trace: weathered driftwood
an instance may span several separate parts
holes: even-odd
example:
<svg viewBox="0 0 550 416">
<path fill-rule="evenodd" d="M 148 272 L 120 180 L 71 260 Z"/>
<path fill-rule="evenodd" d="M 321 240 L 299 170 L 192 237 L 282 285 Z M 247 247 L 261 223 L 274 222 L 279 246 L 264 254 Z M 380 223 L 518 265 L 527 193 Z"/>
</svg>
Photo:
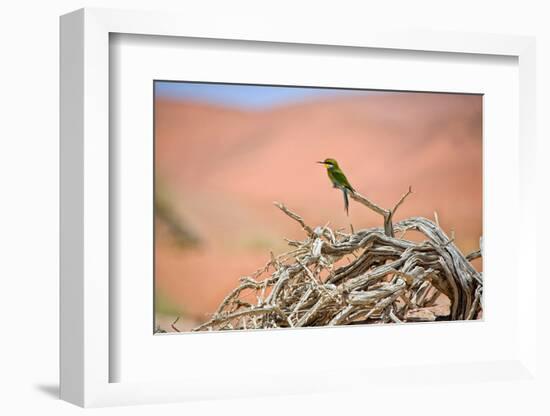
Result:
<svg viewBox="0 0 550 416">
<path fill-rule="evenodd" d="M 433 321 L 438 319 L 455 320 L 477 319 L 482 307 L 481 299 L 483 288 L 482 274 L 475 270 L 469 262 L 482 254 L 477 251 L 465 257 L 437 224 L 425 218 L 413 217 L 393 224 L 392 219 L 396 210 L 411 192 L 411 188 L 392 209 L 383 209 L 356 192 L 349 196 L 383 216 L 385 227 L 360 230 L 349 234 L 333 230 L 327 226 L 312 228 L 298 215 L 279 203 L 274 204 L 302 227 L 306 234 L 304 241 L 287 241 L 293 250 L 275 257 L 272 253 L 270 262 L 251 276 L 242 278 L 240 285 L 227 295 L 211 318 L 193 331 L 218 330 L 255 329 L 376 323 Z M 444 316 L 433 308 L 440 296 L 446 296 L 450 302 L 449 312 Z M 420 232 L 426 239 L 421 242 L 414 242 L 403 238 L 409 229 Z M 400 239 L 394 236 L 395 230 L 400 232 Z"/>
</svg>

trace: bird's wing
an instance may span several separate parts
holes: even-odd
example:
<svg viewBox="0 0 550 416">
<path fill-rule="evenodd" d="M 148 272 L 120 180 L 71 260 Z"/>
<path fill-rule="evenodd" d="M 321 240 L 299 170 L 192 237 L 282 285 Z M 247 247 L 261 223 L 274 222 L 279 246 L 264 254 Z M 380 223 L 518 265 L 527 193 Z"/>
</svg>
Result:
<svg viewBox="0 0 550 416">
<path fill-rule="evenodd" d="M 330 172 L 331 178 L 335 184 L 336 185 L 344 186 L 346 188 L 352 191 L 354 191 L 353 187 L 350 184 L 345 175 L 342 171 L 336 170 L 331 170 Z"/>
</svg>

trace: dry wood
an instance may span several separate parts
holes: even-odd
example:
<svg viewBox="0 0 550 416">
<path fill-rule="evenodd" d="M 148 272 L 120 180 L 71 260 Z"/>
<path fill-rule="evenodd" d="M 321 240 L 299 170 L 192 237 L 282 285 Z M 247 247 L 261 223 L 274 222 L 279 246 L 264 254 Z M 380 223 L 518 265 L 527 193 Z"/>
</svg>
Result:
<svg viewBox="0 0 550 416">
<path fill-rule="evenodd" d="M 394 235 L 393 223 L 392 223 L 394 214 L 407 197 L 412 193 L 412 187 L 409 186 L 408 191 L 404 194 L 402 196 L 392 209 L 386 209 L 382 208 L 370 200 L 366 197 L 358 193 L 357 191 L 351 192 L 349 196 L 356 201 L 366 206 L 377 213 L 383 216 L 384 222 L 384 231 L 387 236 L 393 237 Z"/>
<path fill-rule="evenodd" d="M 412 217 L 393 224 L 393 214 L 412 192 L 410 188 L 391 209 L 382 208 L 357 192 L 349 196 L 382 216 L 384 220 L 384 228 L 370 228 L 346 233 L 341 230 L 333 230 L 327 225 L 313 228 L 306 224 L 303 218 L 280 203 L 274 203 L 285 214 L 300 225 L 306 234 L 304 241 L 287 240 L 293 250 L 278 256 L 271 255 L 271 260 L 251 276 L 242 278 L 239 286 L 228 294 L 210 320 L 195 328 L 194 331 L 253 329 L 381 323 L 394 323 L 442 320 L 461 320 L 476 319 L 482 311 L 483 276 L 469 262 L 481 256 L 481 250 L 465 256 L 439 226 L 436 214 L 436 222 L 420 217 Z M 441 316 L 441 310 L 434 312 L 434 304 L 442 295 L 450 300 L 449 316 Z M 415 242 L 402 238 L 408 230 L 416 230 L 424 235 L 425 241 Z M 241 298 L 246 294 L 250 300 L 250 290 L 256 295 L 257 304 L 253 305 Z M 395 238 L 394 229 L 400 232 L 400 238 Z"/>
</svg>

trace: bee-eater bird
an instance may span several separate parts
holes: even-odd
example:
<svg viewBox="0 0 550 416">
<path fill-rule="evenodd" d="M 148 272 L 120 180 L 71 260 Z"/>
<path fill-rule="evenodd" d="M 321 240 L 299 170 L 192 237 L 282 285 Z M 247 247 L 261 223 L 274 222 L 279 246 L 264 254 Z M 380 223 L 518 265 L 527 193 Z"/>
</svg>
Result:
<svg viewBox="0 0 550 416">
<path fill-rule="evenodd" d="M 328 176 L 332 183 L 334 188 L 338 188 L 343 192 L 344 200 L 344 204 L 345 210 L 347 215 L 349 215 L 348 208 L 349 207 L 348 192 L 355 192 L 354 188 L 350 184 L 345 175 L 339 166 L 337 160 L 330 158 L 328 158 L 323 161 L 319 161 L 316 163 L 322 164 L 326 167 Z"/>
</svg>

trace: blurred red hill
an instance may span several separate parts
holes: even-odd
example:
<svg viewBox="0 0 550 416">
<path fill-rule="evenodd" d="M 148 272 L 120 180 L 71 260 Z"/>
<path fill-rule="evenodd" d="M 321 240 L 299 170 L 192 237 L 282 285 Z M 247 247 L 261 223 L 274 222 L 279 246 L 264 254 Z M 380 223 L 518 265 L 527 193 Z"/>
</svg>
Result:
<svg viewBox="0 0 550 416">
<path fill-rule="evenodd" d="M 425 216 L 431 219 L 437 210 L 442 227 L 450 234 L 454 229 L 458 246 L 465 252 L 477 249 L 482 227 L 482 96 L 441 94 L 395 93 L 308 101 L 262 111 L 243 111 L 194 102 L 157 99 L 155 106 L 156 179 L 167 192 L 171 204 L 179 219 L 201 239 L 201 246 L 191 249 L 181 249 L 174 245 L 165 229 L 157 226 L 156 269 L 156 291 L 190 316 L 205 320 L 241 276 L 254 272 L 268 260 L 270 250 L 281 252 L 285 249 L 283 237 L 302 238 L 300 228 L 275 208 L 271 202 L 279 201 L 300 214 L 311 225 L 323 225 L 330 221 L 332 228 L 348 227 L 351 222 L 355 229 L 382 225 L 376 214 L 351 201 L 349 218 L 344 214 L 342 194 L 331 187 L 323 167 L 314 162 L 329 157 L 337 159 L 354 188 L 382 206 L 392 206 L 411 184 L 414 193 L 398 211 L 395 220 L 410 216 Z"/>
</svg>

